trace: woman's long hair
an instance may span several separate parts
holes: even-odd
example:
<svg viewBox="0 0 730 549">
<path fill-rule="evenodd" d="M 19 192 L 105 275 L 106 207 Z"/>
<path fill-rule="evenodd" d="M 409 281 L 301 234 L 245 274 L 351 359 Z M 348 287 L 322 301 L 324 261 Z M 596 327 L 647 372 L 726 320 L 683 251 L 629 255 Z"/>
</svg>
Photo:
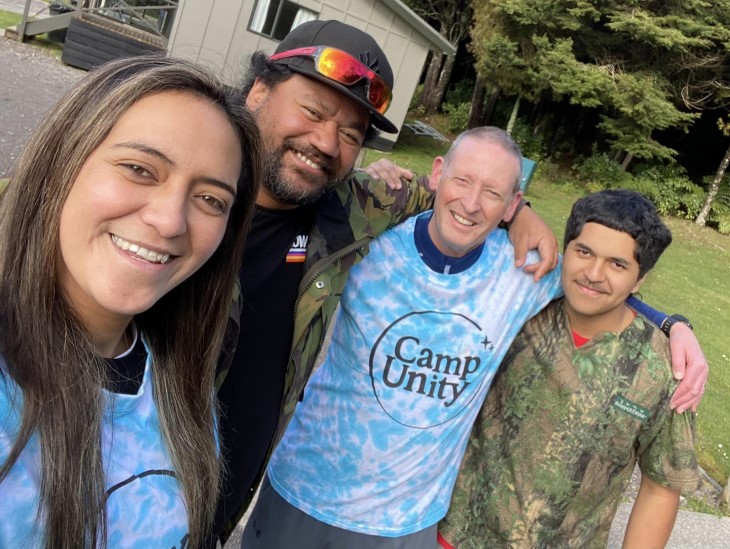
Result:
<svg viewBox="0 0 730 549">
<path fill-rule="evenodd" d="M 257 127 L 237 96 L 228 94 L 217 79 L 192 63 L 161 57 L 139 57 L 112 62 L 91 72 L 55 105 L 31 138 L 18 160 L 9 185 L 0 198 L 0 352 L 7 363 L 7 374 L 22 389 L 22 421 L 7 462 L 0 464 L 0 482 L 7 475 L 34 432 L 39 435 L 41 458 L 40 530 L 48 549 L 105 546 L 107 529 L 104 474 L 101 451 L 101 424 L 105 397 L 99 388 L 108 386 L 105 363 L 98 355 L 89 334 L 58 286 L 59 227 L 62 208 L 85 159 L 98 147 L 121 116 L 141 97 L 166 91 L 186 92 L 209 99 L 225 111 L 240 138 L 243 151 L 242 171 L 226 230 L 219 248 L 199 270 L 157 302 L 151 309 L 135 317 L 150 344 L 154 362 L 153 379 L 162 433 L 182 488 L 189 522 L 190 546 L 197 547 L 209 527 L 216 503 L 219 480 L 219 464 L 215 434 L 214 373 L 223 338 L 246 233 L 251 219 L 260 177 L 260 147 Z"/>
</svg>

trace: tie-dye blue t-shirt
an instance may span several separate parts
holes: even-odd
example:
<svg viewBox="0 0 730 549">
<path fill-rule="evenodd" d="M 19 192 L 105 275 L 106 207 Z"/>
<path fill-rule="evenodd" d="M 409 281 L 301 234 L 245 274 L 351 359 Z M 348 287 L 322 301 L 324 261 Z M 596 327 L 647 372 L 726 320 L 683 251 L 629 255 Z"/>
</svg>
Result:
<svg viewBox="0 0 730 549">
<path fill-rule="evenodd" d="M 488 235 L 482 255 L 472 267 L 458 274 L 438 274 L 427 267 L 419 257 L 413 238 L 415 217 L 375 239 L 367 257 L 351 270 L 325 363 L 311 377 L 290 425 L 273 456 L 268 471 L 273 488 L 291 504 L 322 522 L 355 532 L 392 537 L 406 535 L 431 526 L 445 515 L 470 429 L 500 362 L 522 325 L 561 291 L 559 274 L 556 270 L 535 283 L 531 276 L 514 267 L 514 252 L 505 231 L 497 230 Z"/>
<path fill-rule="evenodd" d="M 158 416 L 153 396 L 151 357 L 148 352 L 142 384 L 136 395 L 117 394 L 105 391 L 106 405 L 102 428 L 102 456 L 105 470 L 107 495 L 108 545 L 110 549 L 180 548 L 187 545 L 188 522 L 180 485 L 175 476 L 160 433 Z M 38 511 L 40 480 L 40 460 L 38 435 L 33 435 L 18 460 L 0 485 L 0 546 L 4 549 L 30 549 L 43 547 L 43 533 L 39 526 Z M 4 463 L 17 435 L 22 407 L 22 393 L 6 374 L 0 381 L 0 463 Z M 5 362 L 0 357 L 0 368 L 5 369 Z"/>
</svg>

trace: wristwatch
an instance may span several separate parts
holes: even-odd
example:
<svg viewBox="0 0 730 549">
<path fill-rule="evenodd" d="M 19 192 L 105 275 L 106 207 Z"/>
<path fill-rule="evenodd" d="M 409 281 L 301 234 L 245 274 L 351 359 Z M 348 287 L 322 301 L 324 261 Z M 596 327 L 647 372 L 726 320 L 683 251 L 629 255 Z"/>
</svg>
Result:
<svg viewBox="0 0 730 549">
<path fill-rule="evenodd" d="M 689 320 L 685 317 L 678 314 L 674 314 L 665 318 L 660 326 L 661 331 L 668 337 L 670 336 L 670 332 L 672 327 L 675 323 L 680 322 L 686 325 L 691 329 L 693 329 L 693 327 Z"/>
</svg>

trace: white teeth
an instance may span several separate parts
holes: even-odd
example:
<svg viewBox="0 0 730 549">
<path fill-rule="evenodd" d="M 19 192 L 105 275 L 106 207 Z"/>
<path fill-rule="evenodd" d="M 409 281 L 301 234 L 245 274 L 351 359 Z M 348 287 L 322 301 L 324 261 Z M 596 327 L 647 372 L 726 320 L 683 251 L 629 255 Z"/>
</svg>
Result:
<svg viewBox="0 0 730 549">
<path fill-rule="evenodd" d="M 461 216 L 455 212 L 452 212 L 452 215 L 456 221 L 463 225 L 469 226 L 473 226 L 477 224 Z"/>
<path fill-rule="evenodd" d="M 154 263 L 166 264 L 170 258 L 169 254 L 158 253 L 139 246 L 139 245 L 128 242 L 115 235 L 112 235 L 112 240 L 115 246 L 125 251 L 128 251 L 145 260 Z"/>
<path fill-rule="evenodd" d="M 306 164 L 314 169 L 321 169 L 321 166 L 299 152 L 296 152 L 297 157 L 301 160 Z"/>
</svg>

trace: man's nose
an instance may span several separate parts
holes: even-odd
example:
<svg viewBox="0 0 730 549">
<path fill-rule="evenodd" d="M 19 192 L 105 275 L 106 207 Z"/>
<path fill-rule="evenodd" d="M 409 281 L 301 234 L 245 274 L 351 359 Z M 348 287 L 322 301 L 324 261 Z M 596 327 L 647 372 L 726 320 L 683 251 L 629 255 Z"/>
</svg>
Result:
<svg viewBox="0 0 730 549">
<path fill-rule="evenodd" d="M 339 157 L 339 128 L 336 122 L 332 121 L 323 121 L 315 134 L 315 136 L 311 143 L 314 146 L 325 155 L 334 158 Z"/>
</svg>

